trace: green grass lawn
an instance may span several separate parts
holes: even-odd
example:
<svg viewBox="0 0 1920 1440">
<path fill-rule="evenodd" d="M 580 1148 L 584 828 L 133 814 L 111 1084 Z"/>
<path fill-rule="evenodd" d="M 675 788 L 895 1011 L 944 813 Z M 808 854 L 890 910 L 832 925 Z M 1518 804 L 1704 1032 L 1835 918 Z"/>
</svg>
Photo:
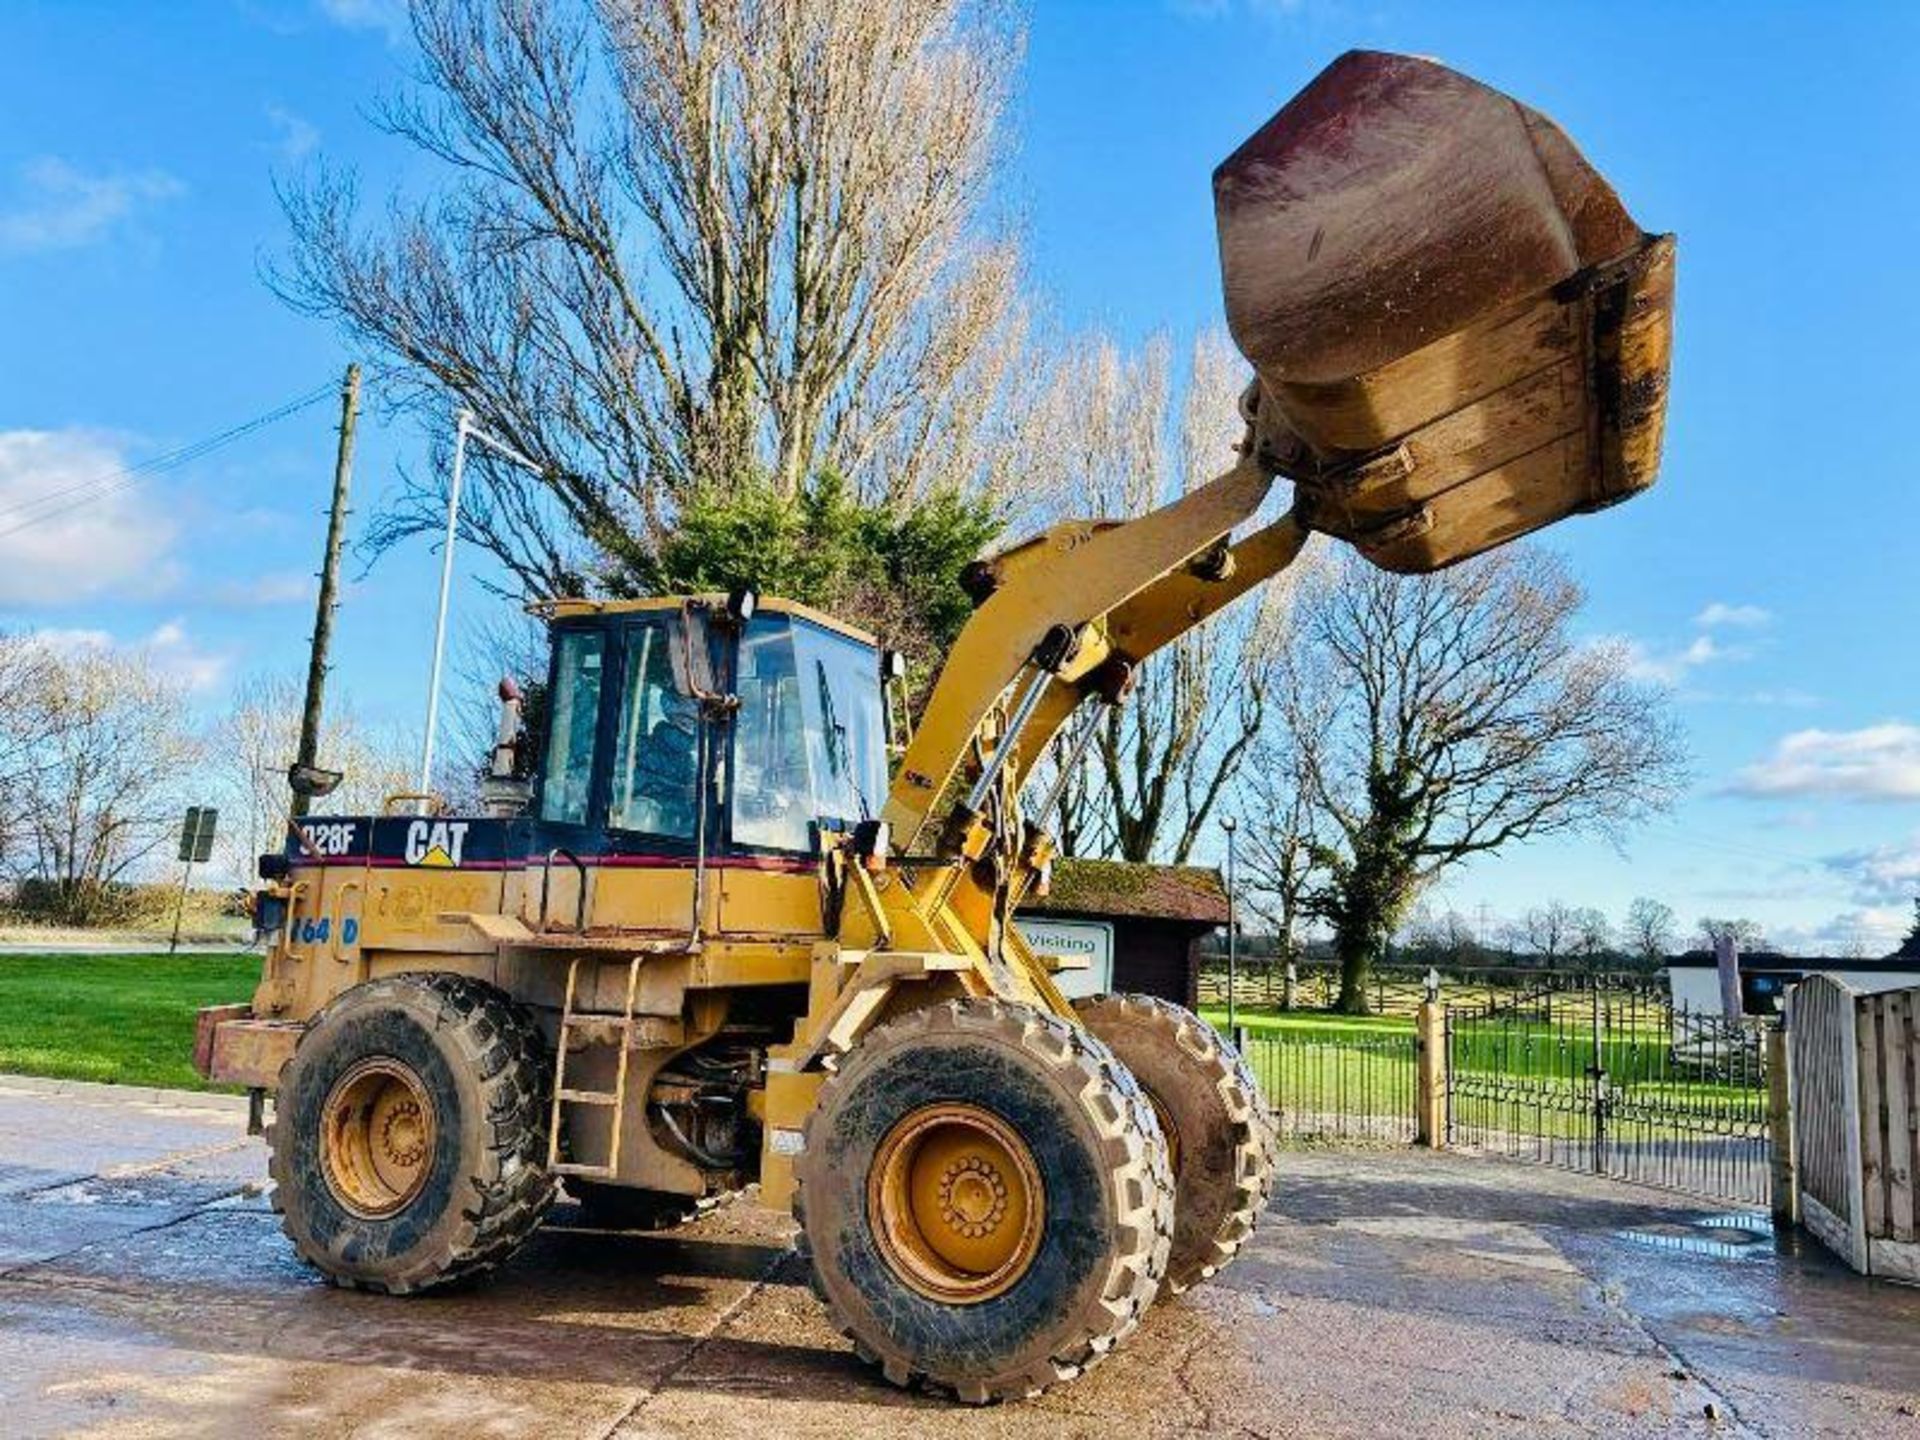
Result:
<svg viewBox="0 0 1920 1440">
<path fill-rule="evenodd" d="M 192 1068 L 195 1011 L 201 1006 L 248 1001 L 258 981 L 261 961 L 257 955 L 169 956 L 164 955 L 0 955 L 0 1072 L 124 1084 L 211 1089 Z"/>
</svg>

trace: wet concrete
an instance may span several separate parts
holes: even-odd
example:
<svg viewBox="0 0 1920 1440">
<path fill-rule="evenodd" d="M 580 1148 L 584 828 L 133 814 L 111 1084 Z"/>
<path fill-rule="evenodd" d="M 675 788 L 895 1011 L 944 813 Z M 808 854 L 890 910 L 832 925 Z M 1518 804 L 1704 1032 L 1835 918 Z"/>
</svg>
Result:
<svg viewBox="0 0 1920 1440">
<path fill-rule="evenodd" d="M 1248 1254 L 1219 1282 L 1159 1308 L 1112 1361 L 1037 1402 L 976 1412 L 889 1388 L 856 1362 L 809 1295 L 780 1218 L 735 1205 L 670 1236 L 607 1235 L 572 1228 L 565 1210 L 492 1282 L 455 1295 L 398 1301 L 331 1291 L 294 1260 L 265 1201 L 263 1157 L 236 1108 L 77 1087 L 59 1094 L 0 1078 L 0 1433 L 161 1436 L 190 1434 L 732 1436 L 1167 1434 L 1856 1434 L 1920 1436 L 1920 1292 L 1854 1278 L 1817 1250 L 1774 1238 L 1762 1217 L 1720 1211 L 1610 1183 L 1485 1160 L 1389 1151 L 1293 1154 L 1273 1213 Z"/>
</svg>

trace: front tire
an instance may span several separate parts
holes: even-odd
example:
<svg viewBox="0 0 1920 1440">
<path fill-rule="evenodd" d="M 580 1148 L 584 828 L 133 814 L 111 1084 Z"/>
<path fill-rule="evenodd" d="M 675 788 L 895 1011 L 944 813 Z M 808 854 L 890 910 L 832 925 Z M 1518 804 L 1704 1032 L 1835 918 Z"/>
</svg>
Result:
<svg viewBox="0 0 1920 1440">
<path fill-rule="evenodd" d="M 805 1127 L 794 1206 L 817 1290 L 834 1322 L 895 1385 L 925 1380 L 976 1404 L 1034 1394 L 1095 1364 L 1135 1327 L 1159 1287 L 1171 1239 L 1173 1188 L 1163 1140 L 1142 1092 L 1104 1046 L 1078 1027 L 1025 1005 L 972 998 L 928 1005 L 866 1035 L 825 1083 Z"/>
<path fill-rule="evenodd" d="M 506 1259 L 534 1231 L 554 1196 L 545 1168 L 548 1080 L 545 1046 L 531 1019 L 498 990 L 470 977 L 440 973 L 385 977 L 348 990 L 322 1011 L 299 1041 L 279 1094 L 269 1153 L 275 1207 L 299 1255 L 337 1285 L 396 1294 L 412 1293 L 483 1273 Z"/>
<path fill-rule="evenodd" d="M 1274 1123 L 1257 1081 L 1237 1050 L 1191 1010 L 1152 996 L 1104 993 L 1075 1001 L 1075 1010 L 1086 1027 L 1107 1044 L 1145 1090 L 1167 1137 L 1177 1181 L 1176 1222 L 1164 1293 L 1179 1294 L 1224 1269 L 1253 1234 L 1271 1193 L 1277 1162 Z"/>
</svg>

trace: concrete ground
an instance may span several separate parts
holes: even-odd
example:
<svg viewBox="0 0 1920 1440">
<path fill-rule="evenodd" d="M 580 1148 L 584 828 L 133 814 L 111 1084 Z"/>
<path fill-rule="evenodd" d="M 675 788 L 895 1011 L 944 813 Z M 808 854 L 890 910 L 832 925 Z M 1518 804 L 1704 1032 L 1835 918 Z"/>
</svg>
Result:
<svg viewBox="0 0 1920 1440">
<path fill-rule="evenodd" d="M 785 1247 L 785 1223 L 745 1206 L 720 1210 L 673 1236 L 612 1236 L 568 1229 L 564 1212 L 493 1282 L 457 1296 L 400 1301 L 330 1291 L 293 1259 L 263 1198 L 263 1160 L 236 1107 L 193 1097 L 0 1079 L 0 1434 L 544 1436 L 1146 1435 L 1847 1434 L 1920 1438 L 1920 1292 L 1857 1279 L 1812 1248 L 1774 1240 L 1761 1219 L 1587 1178 L 1493 1161 L 1401 1151 L 1292 1153 L 1273 1211 L 1250 1250 L 1220 1281 L 1158 1308 L 1112 1361 L 1036 1402 L 973 1412 L 890 1388 L 857 1363 L 824 1321 Z"/>
</svg>

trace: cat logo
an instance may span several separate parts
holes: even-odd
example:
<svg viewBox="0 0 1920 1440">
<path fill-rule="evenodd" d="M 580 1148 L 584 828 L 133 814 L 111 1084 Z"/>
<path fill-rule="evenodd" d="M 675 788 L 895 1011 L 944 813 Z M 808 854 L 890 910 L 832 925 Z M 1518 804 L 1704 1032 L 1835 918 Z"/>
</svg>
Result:
<svg viewBox="0 0 1920 1440">
<path fill-rule="evenodd" d="M 407 835 L 404 854 L 407 865 L 433 868 L 453 868 L 460 865 L 469 821 L 431 821 L 422 819 L 411 822 Z"/>
</svg>

